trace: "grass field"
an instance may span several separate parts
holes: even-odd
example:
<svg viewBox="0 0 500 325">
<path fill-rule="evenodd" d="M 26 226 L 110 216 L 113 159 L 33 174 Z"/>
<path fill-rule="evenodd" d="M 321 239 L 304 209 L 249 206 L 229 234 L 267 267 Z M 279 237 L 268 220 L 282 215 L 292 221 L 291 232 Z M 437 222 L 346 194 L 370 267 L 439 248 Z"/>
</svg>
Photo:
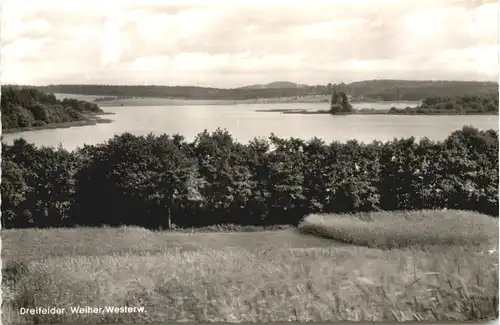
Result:
<svg viewBox="0 0 500 325">
<path fill-rule="evenodd" d="M 401 213 L 376 213 L 363 216 L 308 216 L 298 230 L 320 236 L 305 235 L 294 229 L 252 232 L 204 233 L 157 232 L 132 227 L 88 229 L 2 230 L 3 288 L 3 319 L 4 323 L 97 322 L 226 321 L 232 322 L 249 321 L 261 322 L 296 320 L 302 321 L 315 320 L 457 320 L 495 318 L 498 314 L 498 253 L 491 254 L 486 251 L 498 245 L 498 220 L 471 212 L 453 211 L 422 211 Z M 68 309 L 72 306 L 90 307 L 121 306 L 143 306 L 146 312 L 125 314 L 78 314 L 19 316 L 19 307 L 59 307 Z"/>
</svg>

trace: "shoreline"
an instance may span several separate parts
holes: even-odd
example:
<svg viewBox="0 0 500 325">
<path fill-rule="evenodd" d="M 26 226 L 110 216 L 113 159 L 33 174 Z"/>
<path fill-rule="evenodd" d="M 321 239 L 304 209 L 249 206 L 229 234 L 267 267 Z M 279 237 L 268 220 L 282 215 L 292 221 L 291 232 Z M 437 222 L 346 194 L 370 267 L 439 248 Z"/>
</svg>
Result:
<svg viewBox="0 0 500 325">
<path fill-rule="evenodd" d="M 33 126 L 27 127 L 6 129 L 2 129 L 2 134 L 9 134 L 27 132 L 32 131 L 36 131 L 48 129 L 60 129 L 76 127 L 90 126 L 99 124 L 112 123 L 114 120 L 99 117 L 102 115 L 113 115 L 116 113 L 108 112 L 103 112 L 101 113 L 86 113 L 81 115 L 85 118 L 84 119 L 76 121 L 57 123 L 53 123 L 41 126 Z"/>
<path fill-rule="evenodd" d="M 243 104 L 272 104 L 295 103 L 300 103 L 304 104 L 311 103 L 320 103 L 323 101 L 293 100 L 276 100 L 270 101 L 248 100 L 185 100 L 154 98 L 150 99 L 136 99 L 118 100 L 99 102 L 99 107 L 115 107 L 126 106 L 130 107 L 139 106 L 199 106 L 208 105 L 227 106 Z"/>
<path fill-rule="evenodd" d="M 482 113 L 478 112 L 452 113 L 448 112 L 444 113 L 439 112 L 433 113 L 403 112 L 399 113 L 391 112 L 388 110 L 376 110 L 372 109 L 356 110 L 351 113 L 344 113 L 332 114 L 325 110 L 309 111 L 305 110 L 291 109 L 276 109 L 274 110 L 255 110 L 255 112 L 264 113 L 273 113 L 291 114 L 312 115 L 316 115 L 320 114 L 337 116 L 338 115 L 372 115 L 411 116 L 474 116 L 474 115 L 481 116 L 487 115 L 490 116 L 498 116 L 498 113 L 494 113 L 486 112 Z"/>
<path fill-rule="evenodd" d="M 114 115 L 117 113 L 111 112 L 102 112 L 98 113 L 92 112 L 88 112 L 90 113 L 81 113 L 83 116 L 88 117 L 96 117 L 106 115 Z"/>
</svg>

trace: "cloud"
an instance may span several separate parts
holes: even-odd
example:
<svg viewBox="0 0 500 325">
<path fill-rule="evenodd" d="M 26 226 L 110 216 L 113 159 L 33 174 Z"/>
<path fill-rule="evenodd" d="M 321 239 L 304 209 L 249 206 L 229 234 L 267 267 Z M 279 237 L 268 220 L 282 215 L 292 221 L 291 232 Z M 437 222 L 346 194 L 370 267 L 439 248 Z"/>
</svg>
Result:
<svg viewBox="0 0 500 325">
<path fill-rule="evenodd" d="M 46 84 L 50 83 L 175 84 L 192 84 L 228 87 L 283 80 L 314 84 L 376 78 L 498 80 L 498 4 L 490 1 L 424 0 L 339 0 L 325 1 L 315 0 L 221 1 L 190 1 L 118 0 L 75 2 L 56 0 L 34 1 L 4 0 L 2 11 L 2 82 L 8 83 Z"/>
</svg>

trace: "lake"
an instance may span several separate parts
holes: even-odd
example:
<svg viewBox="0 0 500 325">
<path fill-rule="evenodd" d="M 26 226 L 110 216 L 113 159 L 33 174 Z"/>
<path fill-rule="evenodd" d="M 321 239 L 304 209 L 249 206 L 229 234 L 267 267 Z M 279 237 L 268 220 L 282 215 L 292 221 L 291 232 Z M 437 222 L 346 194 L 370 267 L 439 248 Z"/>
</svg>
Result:
<svg viewBox="0 0 500 325">
<path fill-rule="evenodd" d="M 38 145 L 56 146 L 60 144 L 69 151 L 86 144 L 94 144 L 101 143 L 117 135 L 127 132 L 137 135 L 153 134 L 171 134 L 178 133 L 185 136 L 190 141 L 205 129 L 212 131 L 218 128 L 227 129 L 237 141 L 247 142 L 257 136 L 268 137 L 272 132 L 281 137 L 296 137 L 306 139 L 317 137 L 329 142 L 334 140 L 341 141 L 356 139 L 363 142 L 378 140 L 385 141 L 397 138 L 414 136 L 418 138 L 426 136 L 434 140 L 442 140 L 455 130 L 460 129 L 465 125 L 471 125 L 480 129 L 498 129 L 498 116 L 415 116 L 353 115 L 341 116 L 319 115 L 283 114 L 276 112 L 258 112 L 254 110 L 279 109 L 295 109 L 318 110 L 327 109 L 328 103 L 285 103 L 281 104 L 194 105 L 164 106 L 103 107 L 104 111 L 117 113 L 106 117 L 115 121 L 113 123 L 63 129 L 50 129 L 10 134 L 3 135 L 5 143 L 12 143 L 13 139 L 21 137 Z M 387 109 L 393 106 L 400 107 L 413 106 L 408 103 L 353 103 L 354 108 L 364 108 Z"/>
</svg>

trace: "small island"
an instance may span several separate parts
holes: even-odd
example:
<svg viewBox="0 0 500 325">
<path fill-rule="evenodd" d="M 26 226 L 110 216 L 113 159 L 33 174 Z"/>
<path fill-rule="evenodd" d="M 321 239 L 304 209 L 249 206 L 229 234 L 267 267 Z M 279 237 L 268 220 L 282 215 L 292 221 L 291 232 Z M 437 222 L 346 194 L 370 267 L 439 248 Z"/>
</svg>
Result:
<svg viewBox="0 0 500 325">
<path fill-rule="evenodd" d="M 99 117 L 101 115 L 107 115 L 112 113 L 106 113 L 96 104 L 81 100 L 69 99 L 58 100 L 54 94 L 41 92 L 34 87 L 30 87 L 9 85 L 1 86 L 1 110 L 2 132 L 4 134 L 38 130 L 43 129 L 64 128 L 80 126 L 93 125 L 100 123 L 110 123 L 112 120 Z"/>
</svg>

